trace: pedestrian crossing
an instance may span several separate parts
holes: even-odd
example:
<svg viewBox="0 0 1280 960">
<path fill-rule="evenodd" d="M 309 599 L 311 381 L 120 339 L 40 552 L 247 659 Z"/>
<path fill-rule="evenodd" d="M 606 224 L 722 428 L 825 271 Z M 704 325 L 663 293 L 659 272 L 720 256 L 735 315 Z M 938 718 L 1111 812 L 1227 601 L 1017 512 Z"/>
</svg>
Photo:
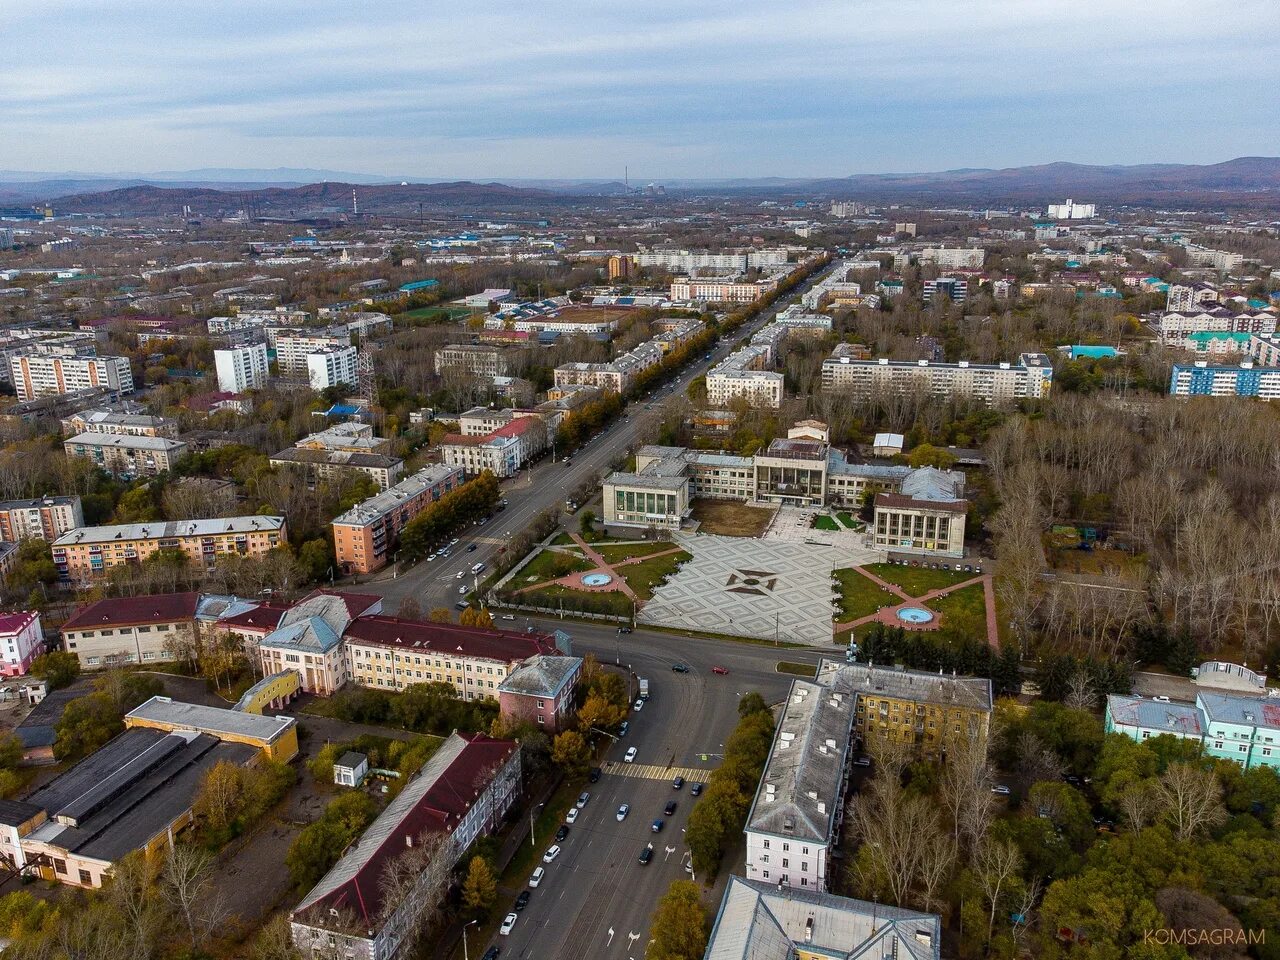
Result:
<svg viewBox="0 0 1280 960">
<path fill-rule="evenodd" d="M 635 778 L 672 781 L 677 775 L 683 777 L 687 782 L 707 783 L 711 770 L 676 766 L 667 767 L 656 765 L 618 763 L 614 762 L 604 768 L 602 773 Z"/>
</svg>

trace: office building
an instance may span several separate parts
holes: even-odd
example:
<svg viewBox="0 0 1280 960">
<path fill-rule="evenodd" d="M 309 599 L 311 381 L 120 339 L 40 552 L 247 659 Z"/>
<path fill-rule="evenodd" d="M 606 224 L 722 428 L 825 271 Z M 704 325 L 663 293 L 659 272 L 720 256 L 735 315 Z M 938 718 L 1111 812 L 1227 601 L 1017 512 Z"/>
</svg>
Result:
<svg viewBox="0 0 1280 960">
<path fill-rule="evenodd" d="M 263 341 L 214 351 L 215 368 L 220 391 L 237 394 L 266 387 L 270 377 L 267 348 Z"/>
<path fill-rule="evenodd" d="M 0 542 L 16 542 L 30 538 L 43 539 L 51 543 L 68 531 L 83 525 L 84 521 L 80 496 L 49 496 L 35 499 L 0 502 Z"/>
<path fill-rule="evenodd" d="M 1140 742 L 1155 736 L 1168 735 L 1197 742 L 1209 757 L 1233 762 L 1245 769 L 1265 766 L 1280 772 L 1280 707 L 1264 697 L 1202 691 L 1197 692 L 1195 704 L 1161 702 L 1135 697 L 1108 695 L 1104 724 L 1105 731 L 1120 733 Z"/>
<path fill-rule="evenodd" d="M 342 385 L 353 389 L 359 384 L 358 361 L 358 349 L 353 346 L 329 346 L 306 355 L 306 364 L 309 384 L 314 391 L 321 391 L 327 388 Z"/>
<path fill-rule="evenodd" d="M 383 881 L 392 863 L 435 835 L 447 838 L 445 852 L 451 866 L 478 838 L 497 832 L 520 795 L 521 772 L 519 744 L 478 734 L 461 734 L 454 732 L 360 837 L 290 913 L 292 942 L 305 960 L 330 960 L 336 956 L 356 960 L 404 960 L 423 908 L 444 894 L 444 890 L 431 888 L 439 873 L 433 870 L 416 871 L 413 883 L 396 890 Z"/>
<path fill-rule="evenodd" d="M 706 376 L 707 404 L 716 408 L 724 408 L 735 398 L 744 397 L 750 405 L 777 409 L 782 404 L 784 375 L 769 369 L 772 352 L 768 347 L 749 345 L 732 353 L 709 371 Z"/>
<path fill-rule="evenodd" d="M 964 248 L 930 247 L 923 250 L 921 254 L 921 263 L 937 265 L 943 269 L 982 269 L 984 263 L 985 251 L 981 248 Z"/>
<path fill-rule="evenodd" d="M 104 388 L 114 395 L 130 393 L 135 389 L 129 359 L 117 356 L 95 357 L 67 357 L 44 355 L 23 355 L 10 358 L 10 366 L 13 384 L 20 401 L 27 401 L 39 398 L 69 394 L 82 390 Z"/>
<path fill-rule="evenodd" d="M 103 433 L 84 433 L 64 440 L 64 450 L 67 456 L 87 459 L 111 474 L 127 478 L 154 476 L 170 470 L 187 450 L 187 443 L 165 437 L 126 435 Z"/>
<path fill-rule="evenodd" d="M 61 421 L 63 435 L 71 436 L 86 433 L 134 436 L 178 438 L 178 422 L 168 418 L 138 414 L 117 412 L 109 409 L 89 409 L 72 414 Z"/>
<path fill-rule="evenodd" d="M 27 674 L 32 660 L 43 652 L 44 636 L 39 612 L 35 611 L 0 612 L 0 675 L 7 677 L 21 676 Z"/>
<path fill-rule="evenodd" d="M 968 397 L 993 405 L 1021 399 L 1039 399 L 1048 395 L 1054 373 L 1049 358 L 1042 354 L 1022 354 L 1017 363 L 976 364 L 965 361 L 946 363 L 925 360 L 913 361 L 897 361 L 884 358 L 872 360 L 856 360 L 849 356 L 832 354 L 822 365 L 823 389 L 848 390 L 863 397 L 886 393 L 922 392 L 939 398 Z"/>
<path fill-rule="evenodd" d="M 84 669 L 97 669 L 128 664 L 145 664 L 182 659 L 184 652 L 197 648 L 199 638 L 196 616 L 201 597 L 197 592 L 180 593 L 104 599 L 79 607 L 61 627 L 62 645 L 65 651 L 76 655 Z"/>
<path fill-rule="evenodd" d="M 925 467 L 913 471 L 902 483 L 897 491 L 875 493 L 873 527 L 876 546 L 892 553 L 918 554 L 959 558 L 964 556 L 964 536 L 968 503 L 963 497 L 964 474 L 954 471 L 946 471 Z"/>
<path fill-rule="evenodd" d="M 211 568 L 219 555 L 232 553 L 244 556 L 258 556 L 288 541 L 284 517 L 259 515 L 197 520 L 172 521 L 75 528 L 52 543 L 53 560 L 63 582 L 83 582 L 121 564 L 137 564 L 159 550 L 180 550 L 200 569 Z"/>
<path fill-rule="evenodd" d="M 940 278 L 925 281 L 923 285 L 923 302 L 930 303 L 937 297 L 947 296 L 953 304 L 963 304 L 967 299 L 968 282 L 964 279 L 955 277 L 938 277 Z"/>
<path fill-rule="evenodd" d="M 731 277 L 709 278 L 691 278 L 673 281 L 670 290 L 670 298 L 674 301 L 697 301 L 717 303 L 751 303 L 776 291 L 781 276 L 775 276 L 752 282 L 739 280 Z"/>
<path fill-rule="evenodd" d="M 327 696 L 340 688 L 352 677 L 350 658 L 343 644 L 344 633 L 356 617 L 379 614 L 382 609 L 382 599 L 376 596 L 317 590 L 283 612 L 275 628 L 258 640 L 257 647 L 264 677 L 290 669 L 298 673 L 301 690 Z M 233 623 L 226 626 L 229 632 L 238 633 Z"/>
<path fill-rule="evenodd" d="M 440 464 L 428 466 L 404 479 L 390 488 L 364 501 L 336 518 L 332 523 L 337 562 L 344 573 L 368 573 L 386 566 L 395 552 L 400 532 L 409 521 L 432 503 L 463 483 L 465 472 L 462 468 Z"/>
<path fill-rule="evenodd" d="M 1067 199 L 1064 203 L 1047 205 L 1046 217 L 1053 220 L 1065 220 L 1090 219 L 1096 216 L 1096 204 L 1077 204 L 1071 199 Z"/>
<path fill-rule="evenodd" d="M 511 371 L 513 355 L 512 351 L 498 346 L 475 344 L 450 344 L 437 350 L 434 359 L 436 372 L 441 375 L 447 370 L 456 369 L 486 380 L 508 375 Z"/>
<path fill-rule="evenodd" d="M 1280 368 L 1256 366 L 1251 360 L 1235 365 L 1211 365 L 1206 361 L 1195 361 L 1193 365 L 1174 364 L 1171 373 L 1169 395 L 1180 396 L 1248 397 L 1266 401 L 1280 399 Z"/>
</svg>

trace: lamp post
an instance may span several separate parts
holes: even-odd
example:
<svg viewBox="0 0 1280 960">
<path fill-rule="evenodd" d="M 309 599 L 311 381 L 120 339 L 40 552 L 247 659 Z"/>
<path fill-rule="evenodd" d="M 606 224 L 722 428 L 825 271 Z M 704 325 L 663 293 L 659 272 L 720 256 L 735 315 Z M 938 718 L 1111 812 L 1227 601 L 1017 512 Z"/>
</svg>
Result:
<svg viewBox="0 0 1280 960">
<path fill-rule="evenodd" d="M 535 813 L 534 808 L 530 807 L 530 835 L 531 847 L 536 847 L 535 830 Z M 537 807 L 537 812 L 540 813 L 546 803 L 540 803 Z"/>
<path fill-rule="evenodd" d="M 480 920 L 473 920 L 464 925 L 463 930 L 464 952 L 464 960 L 469 960 L 466 932 L 468 927 L 477 924 Z"/>
</svg>

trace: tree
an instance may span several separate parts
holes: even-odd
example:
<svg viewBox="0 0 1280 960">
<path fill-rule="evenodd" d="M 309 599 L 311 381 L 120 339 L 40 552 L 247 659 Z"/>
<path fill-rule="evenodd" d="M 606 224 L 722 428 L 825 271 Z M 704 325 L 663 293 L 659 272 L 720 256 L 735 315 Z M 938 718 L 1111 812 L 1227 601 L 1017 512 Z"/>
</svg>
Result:
<svg viewBox="0 0 1280 960">
<path fill-rule="evenodd" d="M 75 699 L 68 703 L 61 718 L 55 726 L 54 756 L 60 761 L 78 759 L 98 749 L 123 730 L 121 715 L 110 696 L 100 692 Z"/>
<path fill-rule="evenodd" d="M 599 693 L 590 693 L 577 712 L 577 719 L 580 726 L 584 731 L 592 728 L 605 729 L 616 726 L 626 719 L 627 713 L 625 708 L 611 702 Z"/>
<path fill-rule="evenodd" d="M 1164 816 L 1180 840 L 1185 840 L 1226 820 L 1227 814 L 1222 802 L 1222 788 L 1213 770 L 1193 763 L 1178 762 L 1169 765 L 1157 782 L 1155 795 L 1164 809 Z"/>
<path fill-rule="evenodd" d="M 657 906 L 650 927 L 654 940 L 645 955 L 651 960 L 701 960 L 706 949 L 708 937 L 706 915 L 697 885 L 687 880 L 675 880 Z"/>
<path fill-rule="evenodd" d="M 300 955 L 293 944 L 290 923 L 287 914 L 275 914 L 259 931 L 249 945 L 248 960 L 300 960 Z"/>
<path fill-rule="evenodd" d="M 463 902 L 467 909 L 476 914 L 484 914 L 490 909 L 496 900 L 497 892 L 497 882 L 489 862 L 483 856 L 477 855 L 471 859 L 462 892 Z"/>
<path fill-rule="evenodd" d="M 466 626 L 493 629 L 495 625 L 491 615 L 486 609 L 473 607 L 467 609 L 462 612 L 459 618 L 459 624 Z"/>
<path fill-rule="evenodd" d="M 147 958 L 152 956 L 165 919 L 157 899 L 153 894 L 152 885 L 155 878 L 154 866 L 141 851 L 135 851 L 116 861 L 112 868 L 110 885 L 107 894 L 110 905 L 125 925 L 131 955 L 138 958 Z"/>
<path fill-rule="evenodd" d="M 1008 840 L 992 840 L 979 845 L 974 853 L 971 866 L 976 879 L 989 906 L 987 940 L 990 941 L 994 931 L 995 916 L 1012 892 L 1017 881 L 1022 863 L 1022 856 L 1016 845 Z"/>
<path fill-rule="evenodd" d="M 224 831 L 229 827 L 240 805 L 242 782 L 239 765 L 224 760 L 220 761 L 207 771 L 202 779 L 193 809 L 196 816 L 202 818 L 209 827 L 216 831 Z"/>
<path fill-rule="evenodd" d="M 452 623 L 452 611 L 448 608 L 433 608 L 429 615 L 429 621 L 437 623 Z"/>
<path fill-rule="evenodd" d="M 401 601 L 397 610 L 397 616 L 402 619 L 418 621 L 421 617 L 421 608 L 417 599 L 411 595 L 406 595 Z"/>
<path fill-rule="evenodd" d="M 925 443 L 914 447 L 907 456 L 908 463 L 912 468 L 933 467 L 941 469 L 950 469 L 956 462 L 956 457 L 947 450 Z"/>
<path fill-rule="evenodd" d="M 30 672 L 35 676 L 45 679 L 47 686 L 50 691 L 68 686 L 80 675 L 80 659 L 74 654 L 62 651 L 54 651 L 37 657 L 31 662 Z"/>
<path fill-rule="evenodd" d="M 580 532 L 584 539 L 592 539 L 595 533 L 594 524 L 596 520 L 596 516 L 592 510 L 587 509 L 582 512 L 580 519 Z"/>
<path fill-rule="evenodd" d="M 198 950 L 214 927 L 222 920 L 223 908 L 220 895 L 213 889 L 212 870 L 213 860 L 204 852 L 185 844 L 177 844 L 171 850 L 161 870 L 161 894 L 180 915 L 187 929 L 192 951 Z"/>
<path fill-rule="evenodd" d="M 443 832 L 424 832 L 414 839 L 413 844 L 386 863 L 379 883 L 383 901 L 380 919 L 385 922 L 394 914 L 408 906 L 408 924 L 411 931 L 406 949 L 411 953 L 413 944 L 421 933 L 440 913 L 451 881 L 454 858 L 451 839 Z"/>
<path fill-rule="evenodd" d="M 551 758 L 554 764 L 573 775 L 580 774 L 590 765 L 591 755 L 587 742 L 579 732 L 567 730 L 556 735 L 553 741 Z"/>
</svg>

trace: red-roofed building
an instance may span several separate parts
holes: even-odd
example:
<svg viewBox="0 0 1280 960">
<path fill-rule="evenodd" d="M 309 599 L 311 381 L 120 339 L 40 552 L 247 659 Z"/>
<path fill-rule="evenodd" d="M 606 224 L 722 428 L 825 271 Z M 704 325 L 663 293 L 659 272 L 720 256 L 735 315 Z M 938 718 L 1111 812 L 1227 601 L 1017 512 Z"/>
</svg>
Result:
<svg viewBox="0 0 1280 960">
<path fill-rule="evenodd" d="M 27 673 L 32 659 L 40 653 L 43 640 L 43 633 L 39 613 L 35 611 L 22 611 L 10 613 L 0 613 L 0 674 L 7 676 L 19 676 Z"/>
<path fill-rule="evenodd" d="M 517 743 L 476 734 L 452 734 L 359 839 L 294 909 L 290 917 L 293 942 L 307 960 L 338 957 L 356 960 L 392 960 L 404 956 L 421 910 L 442 900 L 448 880 L 446 871 L 431 868 L 416 870 L 416 882 L 394 903 L 387 902 L 388 886 L 383 879 L 397 858 L 414 855 L 415 849 L 441 835 L 449 839 L 442 849 L 451 867 L 478 836 L 494 833 L 520 793 L 520 755 Z"/>
<path fill-rule="evenodd" d="M 515 416 L 503 425 L 484 435 L 449 434 L 443 438 L 440 447 L 444 463 L 464 468 L 469 475 L 477 475 L 487 469 L 498 478 L 514 476 L 528 460 L 546 448 L 548 432 L 545 422 L 536 414 Z"/>
<path fill-rule="evenodd" d="M 61 627 L 64 648 L 79 657 L 82 666 L 91 669 L 126 663 L 150 663 L 172 660 L 199 642 L 195 615 L 202 595 L 196 592 L 105 599 L 80 607 Z"/>
</svg>

